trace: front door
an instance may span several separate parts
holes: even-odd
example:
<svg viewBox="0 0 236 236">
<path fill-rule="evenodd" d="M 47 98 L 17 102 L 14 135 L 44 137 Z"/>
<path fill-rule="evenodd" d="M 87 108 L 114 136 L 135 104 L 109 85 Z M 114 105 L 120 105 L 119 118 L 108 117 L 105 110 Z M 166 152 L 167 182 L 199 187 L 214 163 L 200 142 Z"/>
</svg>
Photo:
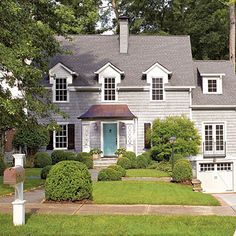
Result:
<svg viewBox="0 0 236 236">
<path fill-rule="evenodd" d="M 117 149 L 117 124 L 115 123 L 105 123 L 107 124 L 103 124 L 103 151 L 104 157 L 109 156 L 114 156 Z"/>
</svg>

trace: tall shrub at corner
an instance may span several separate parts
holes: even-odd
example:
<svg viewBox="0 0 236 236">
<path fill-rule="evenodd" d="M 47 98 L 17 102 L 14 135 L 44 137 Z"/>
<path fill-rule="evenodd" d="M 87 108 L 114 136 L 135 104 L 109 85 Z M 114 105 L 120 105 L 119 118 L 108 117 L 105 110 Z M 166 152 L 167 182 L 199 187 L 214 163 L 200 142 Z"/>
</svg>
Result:
<svg viewBox="0 0 236 236">
<path fill-rule="evenodd" d="M 75 161 L 61 161 L 52 167 L 48 176 L 47 177 L 45 185 L 45 195 L 47 200 L 60 201 L 76 201 L 86 199 L 92 199 L 92 183 L 91 176 L 86 166 L 82 163 Z"/>
<path fill-rule="evenodd" d="M 173 171 L 172 176 L 173 180 L 177 182 L 182 182 L 191 181 L 193 175 L 192 174 L 192 167 L 189 161 L 185 159 L 180 159 L 176 161 Z"/>
<path fill-rule="evenodd" d="M 153 146 L 151 154 L 154 160 L 169 160 L 171 153 L 171 145 L 169 141 L 169 137 L 176 136 L 176 141 L 174 150 L 176 154 L 180 154 L 184 156 L 194 155 L 198 154 L 201 140 L 198 131 L 193 122 L 184 116 L 171 116 L 163 120 L 157 118 L 153 123 L 151 135 L 152 143 Z"/>
</svg>

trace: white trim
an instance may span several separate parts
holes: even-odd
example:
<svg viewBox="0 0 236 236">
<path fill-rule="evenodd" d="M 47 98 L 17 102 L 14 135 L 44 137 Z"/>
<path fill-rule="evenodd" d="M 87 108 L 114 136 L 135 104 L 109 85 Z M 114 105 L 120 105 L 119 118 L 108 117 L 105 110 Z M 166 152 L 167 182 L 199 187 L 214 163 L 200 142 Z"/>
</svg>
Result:
<svg viewBox="0 0 236 236">
<path fill-rule="evenodd" d="M 236 108 L 236 105 L 193 105 L 190 107 L 195 108 Z"/>
<path fill-rule="evenodd" d="M 68 78 L 66 77 L 56 77 L 53 82 L 52 90 L 53 96 L 53 103 L 69 103 L 70 99 L 69 98 L 69 90 L 68 86 L 69 88 L 68 83 L 69 85 L 68 80 Z M 67 100 L 65 101 L 57 101 L 56 98 L 56 79 L 66 79 L 66 84 L 67 96 Z"/>
<path fill-rule="evenodd" d="M 149 86 L 150 92 L 150 102 L 156 102 L 154 103 L 159 102 L 165 102 L 166 100 L 165 85 L 165 78 L 160 76 L 155 76 L 157 77 L 152 77 L 151 79 L 150 88 Z M 162 81 L 163 89 L 162 87 L 163 93 L 163 99 L 161 100 L 154 100 L 152 99 L 153 91 L 152 87 L 153 83 L 153 81 L 152 83 L 153 78 L 158 78 L 162 79 Z"/>
<path fill-rule="evenodd" d="M 222 77 L 202 77 L 202 82 L 203 94 L 222 94 L 223 89 L 222 88 Z M 210 92 L 208 91 L 209 89 L 208 85 L 209 81 L 210 80 L 215 80 L 216 82 L 216 92 Z"/>
<path fill-rule="evenodd" d="M 196 88 L 196 86 L 167 86 L 169 85 L 165 86 L 165 90 L 190 90 Z"/>
<path fill-rule="evenodd" d="M 205 77 L 215 77 L 213 76 L 219 77 L 217 76 L 221 77 L 227 75 L 224 73 L 200 73 L 200 76 Z"/>
<path fill-rule="evenodd" d="M 116 146 L 117 144 L 117 150 L 119 147 L 119 122 L 121 121 L 101 121 L 101 134 L 100 138 L 101 142 L 101 147 L 102 153 L 101 155 L 103 158 L 104 154 L 104 144 L 103 129 L 103 125 L 106 124 L 116 124 L 117 126 L 117 142 Z"/>
<path fill-rule="evenodd" d="M 68 86 L 69 91 L 100 91 L 103 89 L 100 87 L 85 86 Z"/>
<path fill-rule="evenodd" d="M 146 74 L 147 74 L 156 67 L 157 67 L 163 71 L 164 72 L 168 74 L 168 75 L 172 74 L 172 72 L 165 68 L 165 67 L 158 63 L 156 63 L 153 65 L 145 71 L 141 73 Z"/>
<path fill-rule="evenodd" d="M 51 68 L 50 67 L 49 74 L 52 78 L 53 75 L 51 74 L 52 70 L 54 70 L 59 66 L 60 66 L 70 73 L 71 75 L 75 75 L 78 76 L 78 74 L 67 67 L 63 64 L 59 62 L 60 63 L 58 63 Z"/>
<path fill-rule="evenodd" d="M 93 73 L 98 74 L 99 74 L 108 67 L 110 67 L 116 71 L 120 74 L 124 74 L 124 71 L 122 71 L 115 66 L 109 62 L 107 63 L 102 67 Z"/>
<path fill-rule="evenodd" d="M 118 101 L 118 97 L 117 82 L 117 77 L 113 76 L 109 76 L 111 77 L 105 77 L 103 78 L 102 87 L 101 98 L 102 96 L 102 102 L 109 103 L 113 103 Z M 106 79 L 109 78 L 114 78 L 115 80 L 115 100 L 105 100 L 105 79 Z"/>
</svg>

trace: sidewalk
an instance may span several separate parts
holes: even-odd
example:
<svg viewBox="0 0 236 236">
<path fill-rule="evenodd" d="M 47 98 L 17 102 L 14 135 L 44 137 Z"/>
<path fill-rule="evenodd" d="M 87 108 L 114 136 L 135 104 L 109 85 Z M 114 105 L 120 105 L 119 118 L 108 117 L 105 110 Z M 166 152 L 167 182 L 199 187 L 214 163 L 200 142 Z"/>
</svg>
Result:
<svg viewBox="0 0 236 236">
<path fill-rule="evenodd" d="M 44 198 L 44 189 L 36 189 L 36 190 L 25 192 L 24 197 L 26 201 L 26 212 L 32 214 L 32 213 L 47 214 L 54 214 L 77 215 L 207 215 L 230 216 L 236 216 L 236 210 L 231 205 L 227 204 L 223 204 L 223 206 L 194 206 L 172 205 L 128 205 L 88 204 L 66 203 L 42 203 Z M 13 200 L 13 196 L 0 197 L 0 213 L 12 213 L 12 207 L 11 203 Z"/>
</svg>

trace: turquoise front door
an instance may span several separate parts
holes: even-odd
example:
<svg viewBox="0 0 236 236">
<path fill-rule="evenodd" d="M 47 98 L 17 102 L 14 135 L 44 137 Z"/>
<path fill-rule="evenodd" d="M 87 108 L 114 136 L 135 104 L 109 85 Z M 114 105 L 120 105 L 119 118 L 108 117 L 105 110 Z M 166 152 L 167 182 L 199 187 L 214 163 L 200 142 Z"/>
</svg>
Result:
<svg viewBox="0 0 236 236">
<path fill-rule="evenodd" d="M 103 124 L 103 151 L 104 157 L 109 156 L 114 156 L 117 149 L 117 124 L 115 123 L 106 123 L 108 124 Z"/>
</svg>

